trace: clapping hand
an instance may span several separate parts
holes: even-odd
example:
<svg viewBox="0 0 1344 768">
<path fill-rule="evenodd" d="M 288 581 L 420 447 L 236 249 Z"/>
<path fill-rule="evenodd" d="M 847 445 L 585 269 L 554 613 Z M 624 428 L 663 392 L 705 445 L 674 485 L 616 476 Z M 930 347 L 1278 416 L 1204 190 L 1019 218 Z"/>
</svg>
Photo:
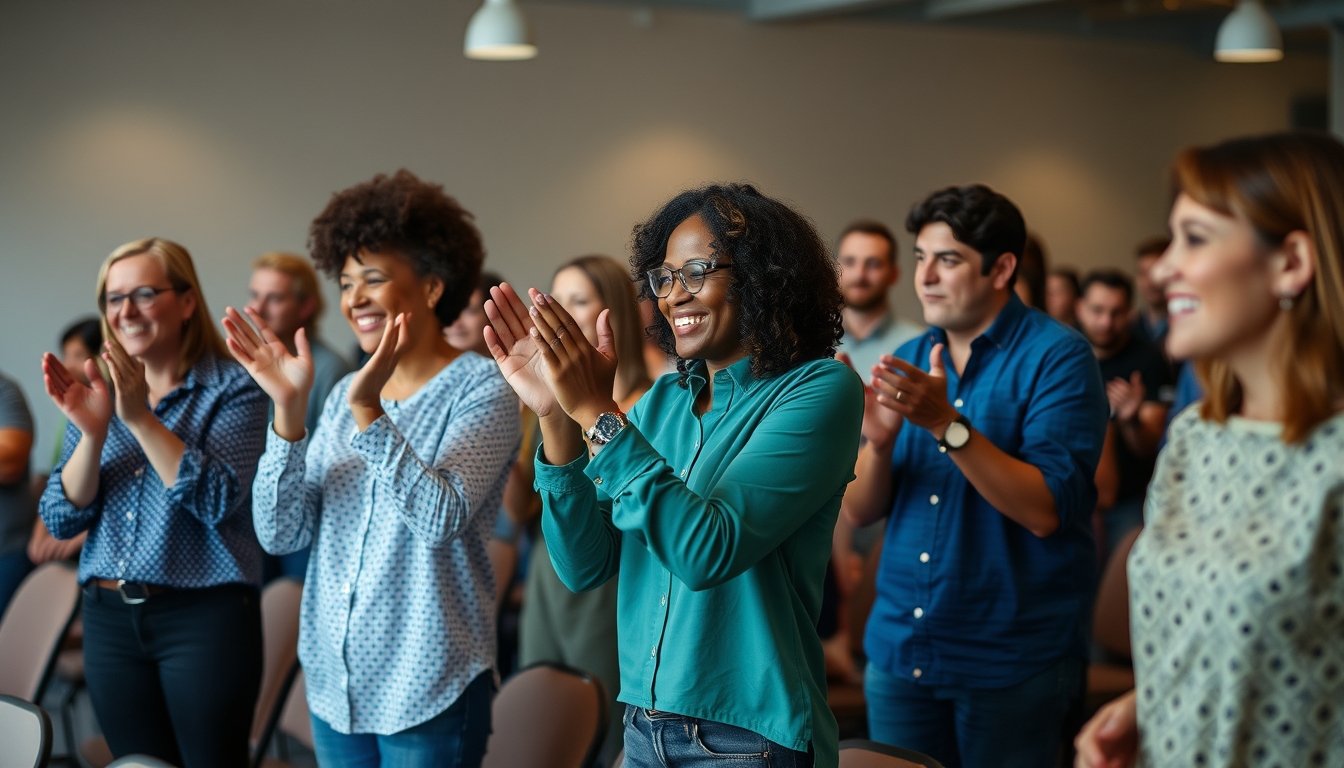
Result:
<svg viewBox="0 0 1344 768">
<path fill-rule="evenodd" d="M 887 448 L 893 444 L 903 424 L 903 417 L 896 411 L 879 403 L 877 390 L 873 384 L 864 383 L 864 411 L 861 430 L 862 437 L 871 445 L 876 447 Z M 853 361 L 847 353 L 837 352 L 836 359 L 853 368 Z"/>
<path fill-rule="evenodd" d="M 487 346 L 506 379 L 526 406 L 543 419 L 562 413 L 549 382 L 539 340 L 532 335 L 535 330 L 529 310 L 507 282 L 490 290 L 491 299 L 485 302 L 485 311 L 490 324 L 483 331 Z"/>
<path fill-rule="evenodd" d="M 295 335 L 296 354 L 292 354 L 258 314 L 249 308 L 245 310 L 255 326 L 256 330 L 232 307 L 228 307 L 223 323 L 227 336 L 226 343 L 231 353 L 276 405 L 274 431 L 291 443 L 303 439 L 308 397 L 314 380 L 314 365 L 305 329 L 300 328 Z"/>
<path fill-rule="evenodd" d="M 142 422 L 151 412 L 148 405 L 149 389 L 146 379 L 144 363 L 128 354 L 120 344 L 114 340 L 108 340 L 104 345 L 106 349 L 102 356 L 107 365 L 115 395 L 114 400 L 116 415 L 129 426 Z"/>
<path fill-rule="evenodd" d="M 944 344 L 935 344 L 930 353 L 930 370 L 926 373 L 913 364 L 889 355 L 883 355 L 880 366 L 874 366 L 872 386 L 877 390 L 877 401 L 912 423 L 940 438 L 946 427 L 958 418 L 958 414 L 948 401 L 946 373 L 942 359 Z"/>
<path fill-rule="evenodd" d="M 569 416 L 583 426 L 594 424 L 601 413 L 619 410 L 612 396 L 617 365 L 617 361 L 608 310 L 603 310 L 596 320 L 598 343 L 596 348 L 589 342 L 568 312 L 551 296 L 534 290 L 529 291 L 533 304 L 530 312 L 534 327 L 530 332 L 534 339 L 543 343 L 539 348 L 551 388 L 558 403 Z"/>
<path fill-rule="evenodd" d="M 1134 371 L 1128 381 L 1122 378 L 1116 378 L 1106 383 L 1106 392 L 1113 416 L 1120 421 L 1131 421 L 1136 418 L 1146 395 L 1146 389 L 1140 372 Z"/>
<path fill-rule="evenodd" d="M 67 419 L 79 429 L 82 434 L 90 436 L 100 443 L 105 439 L 113 411 L 112 399 L 107 385 L 103 380 L 96 364 L 92 359 L 85 361 L 85 372 L 91 384 L 86 385 L 75 378 L 55 355 L 46 352 L 43 357 L 42 365 L 46 392 Z"/>
<path fill-rule="evenodd" d="M 387 323 L 377 347 L 361 369 L 354 374 L 348 393 L 348 400 L 357 425 L 362 431 L 384 414 L 381 404 L 381 394 L 402 356 L 410 346 L 409 313 L 399 313 L 391 323 Z"/>
</svg>

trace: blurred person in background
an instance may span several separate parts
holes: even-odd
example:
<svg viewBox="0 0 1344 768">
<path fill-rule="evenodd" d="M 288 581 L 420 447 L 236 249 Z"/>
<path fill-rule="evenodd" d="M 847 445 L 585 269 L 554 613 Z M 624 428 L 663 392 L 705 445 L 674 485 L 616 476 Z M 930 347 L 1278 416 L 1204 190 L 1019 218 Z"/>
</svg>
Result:
<svg viewBox="0 0 1344 768">
<path fill-rule="evenodd" d="M 614 577 L 595 589 L 574 593 L 558 578 L 539 526 L 530 561 L 520 629 L 520 665 L 525 666 L 542 661 L 556 661 L 597 674 L 606 686 L 611 706 L 612 723 L 602 752 L 603 764 L 609 765 L 622 746 L 622 708 L 616 705 L 620 689 L 619 661 L 616 640 L 617 595 L 619 579 Z M 590 255 L 571 260 L 555 271 L 551 294 L 570 315 L 586 339 L 595 346 L 599 343 L 597 317 L 606 311 L 618 362 L 612 397 L 622 412 L 628 412 L 650 387 L 642 352 L 643 329 L 635 289 L 626 266 L 608 256 Z"/>
<path fill-rule="evenodd" d="M 1081 286 L 1077 271 L 1070 267 L 1057 267 L 1048 274 L 1046 286 L 1046 311 L 1052 317 L 1066 326 L 1077 328 L 1076 303 L 1081 293 Z"/>
<path fill-rule="evenodd" d="M 63 331 L 60 338 L 61 362 L 69 373 L 77 380 L 86 386 L 90 384 L 85 371 L 85 361 L 98 359 L 103 343 L 101 321 L 96 317 L 87 317 L 74 322 Z M 68 540 L 59 540 L 52 536 L 39 516 L 36 517 L 27 549 L 29 559 L 34 565 L 53 560 L 68 560 L 77 556 L 87 536 L 87 530 Z M 68 420 L 63 415 L 54 441 L 51 465 L 55 466 L 60 460 Z M 35 497 L 40 497 L 48 476 L 41 474 L 33 477 Z"/>
<path fill-rule="evenodd" d="M 26 551 L 33 526 L 35 513 L 30 494 L 30 457 L 34 441 L 34 425 L 32 416 L 18 383 L 0 373 L 0 617 L 17 588 L 34 566 Z"/>
<path fill-rule="evenodd" d="M 46 392 L 69 421 L 60 462 L 52 470 L 39 509 L 50 534 L 63 541 L 88 530 L 78 577 L 83 586 L 84 668 L 93 708 L 113 755 L 146 754 L 185 768 L 244 765 L 248 759 L 248 737 L 263 668 L 259 593 L 261 554 L 249 514 L 253 475 L 264 443 L 265 396 L 228 354 L 210 317 L 190 255 L 182 246 L 158 237 L 126 243 L 106 258 L 97 277 L 96 300 L 103 313 L 105 383 L 93 361 L 84 361 L 84 377 L 78 379 L 50 352 L 42 359 Z"/>
<path fill-rule="evenodd" d="M 472 351 L 486 358 L 491 357 L 484 341 L 483 331 L 488 323 L 484 310 L 484 302 L 490 298 L 489 290 L 504 282 L 502 277 L 492 271 L 482 271 L 478 287 L 472 293 L 466 305 L 456 320 L 444 328 L 444 336 L 448 343 L 462 351 Z"/>
<path fill-rule="evenodd" d="M 1101 553 L 1103 563 L 1125 535 L 1143 524 L 1143 502 L 1165 426 L 1174 388 L 1171 369 L 1162 351 L 1133 331 L 1131 323 L 1134 285 L 1122 271 L 1094 270 L 1084 278 L 1076 311 L 1079 327 L 1088 340 L 1099 363 L 1110 407 L 1115 466 L 1118 480 L 1114 503 L 1103 511 L 1104 543 Z"/>
<path fill-rule="evenodd" d="M 1171 238 L 1167 236 L 1156 236 L 1140 243 L 1135 250 L 1136 282 L 1138 297 L 1141 301 L 1135 305 L 1133 320 L 1134 332 L 1165 353 L 1165 338 L 1168 331 L 1168 314 L 1166 301 L 1160 283 L 1153 279 L 1152 270 L 1170 244 Z"/>
<path fill-rule="evenodd" d="M 1130 555 L 1127 566 L 1136 689 L 1103 707 L 1078 735 L 1076 764 L 1079 768 L 1285 766 L 1335 766 L 1344 754 L 1344 665 L 1339 654 L 1344 628 L 1344 258 L 1344 144 L 1324 133 L 1282 133 L 1184 150 L 1173 165 L 1172 243 L 1152 270 L 1171 312 L 1167 348 L 1175 359 L 1192 359 L 1206 397 L 1176 417 L 1149 491 L 1145 526 Z"/>
<path fill-rule="evenodd" d="M 1018 267 L 1018 273 L 1013 287 L 1020 300 L 1030 308 L 1044 311 L 1048 309 L 1047 296 L 1048 255 L 1043 242 L 1035 233 L 1029 232 Z"/>
<path fill-rule="evenodd" d="M 314 431 L 328 394 L 341 379 L 353 370 L 347 361 L 320 340 L 318 324 L 325 307 L 317 276 L 309 260 L 292 253 L 272 252 L 255 259 L 249 285 L 249 309 L 262 319 L 291 354 L 296 353 L 295 336 L 300 328 L 304 329 L 314 367 L 314 380 L 310 391 L 305 426 L 310 432 Z M 277 557 L 267 554 L 263 564 L 263 581 L 283 576 L 304 580 L 307 571 L 309 549 L 303 549 Z M 270 418 L 274 413 L 274 403 L 270 407 Z"/>
<path fill-rule="evenodd" d="M 271 398 L 275 413 L 257 475 L 252 518 L 262 544 L 273 555 L 313 547 L 302 600 L 299 644 L 318 763 L 325 768 L 396 766 L 400 768 L 469 768 L 480 765 L 489 736 L 496 647 L 495 585 L 487 547 L 520 436 L 518 404 L 494 361 L 452 347 L 443 336 L 479 284 L 484 248 L 470 213 L 438 186 L 403 169 L 337 192 L 309 229 L 314 264 L 341 285 L 341 310 L 370 360 L 332 390 L 314 432 L 306 428 L 315 365 L 302 330 L 292 354 L 256 312 L 248 311 L 251 324 L 230 307 L 224 321 L 231 351 Z"/>
</svg>

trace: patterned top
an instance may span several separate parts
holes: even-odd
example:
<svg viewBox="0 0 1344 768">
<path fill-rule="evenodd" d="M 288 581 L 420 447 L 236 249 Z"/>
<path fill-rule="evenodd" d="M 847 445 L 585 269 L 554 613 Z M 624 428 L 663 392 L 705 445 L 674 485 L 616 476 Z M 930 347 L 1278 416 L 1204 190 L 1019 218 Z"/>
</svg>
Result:
<svg viewBox="0 0 1344 768">
<path fill-rule="evenodd" d="M 1199 419 L 1197 408 L 1188 408 L 1172 423 L 1170 443 L 1161 455 L 1147 501 L 1147 524 L 1128 560 L 1141 763 L 1150 766 L 1338 766 L 1344 750 L 1344 522 L 1344 413 L 1325 422 L 1302 444 L 1284 445 L 1278 425 L 1232 418 L 1225 425 Z"/>
<path fill-rule="evenodd" d="M 494 583 L 486 548 L 521 434 L 517 400 L 493 362 L 471 352 L 463 353 L 405 401 L 382 400 L 386 414 L 360 433 L 348 405 L 349 375 L 330 392 L 316 432 L 293 444 L 269 430 L 254 489 L 254 523 L 263 547 L 272 554 L 285 554 L 313 544 L 302 601 L 299 655 L 304 668 L 310 711 L 340 733 L 391 734 L 427 721 L 446 710 L 475 677 L 495 666 Z"/>
<path fill-rule="evenodd" d="M 82 584 L 92 578 L 123 579 L 179 588 L 199 588 L 234 582 L 260 584 L 261 552 L 248 515 L 253 475 L 264 444 L 264 429 L 267 398 L 238 363 L 206 354 L 191 368 L 182 384 L 159 401 L 152 413 L 186 445 L 174 486 L 167 489 L 128 428 L 114 415 L 101 453 L 98 495 L 88 507 L 79 510 L 67 500 L 61 481 L 63 470 L 82 434 L 74 424 L 67 425 L 61 459 L 53 469 L 40 503 L 40 514 L 52 535 L 66 540 L 85 530 L 90 532 L 80 556 L 79 579 Z"/>
</svg>

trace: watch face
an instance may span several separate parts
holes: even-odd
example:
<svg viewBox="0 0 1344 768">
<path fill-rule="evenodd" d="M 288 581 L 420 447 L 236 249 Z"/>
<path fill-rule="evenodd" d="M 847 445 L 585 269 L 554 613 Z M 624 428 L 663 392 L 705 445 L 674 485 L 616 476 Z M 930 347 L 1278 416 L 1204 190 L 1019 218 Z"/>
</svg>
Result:
<svg viewBox="0 0 1344 768">
<path fill-rule="evenodd" d="M 615 436 L 623 426 L 621 420 L 613 414 L 609 413 L 605 413 L 600 415 L 593 429 L 594 434 L 602 439 L 603 442 L 607 442 Z"/>
<path fill-rule="evenodd" d="M 950 448 L 960 448 L 969 440 L 970 432 L 966 425 L 959 421 L 951 423 L 946 429 L 943 440 Z"/>
</svg>

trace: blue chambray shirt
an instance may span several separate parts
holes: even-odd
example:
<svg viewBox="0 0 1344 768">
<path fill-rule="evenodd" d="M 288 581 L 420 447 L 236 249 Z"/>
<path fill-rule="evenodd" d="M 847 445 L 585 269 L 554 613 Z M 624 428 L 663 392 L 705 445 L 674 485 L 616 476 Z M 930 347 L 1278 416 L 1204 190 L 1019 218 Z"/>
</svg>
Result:
<svg viewBox="0 0 1344 768">
<path fill-rule="evenodd" d="M 258 536 L 268 553 L 285 554 L 313 544 L 301 606 L 299 656 L 305 671 L 309 710 L 338 732 L 391 734 L 427 721 L 446 710 L 476 676 L 495 667 L 494 580 L 486 549 L 521 437 L 518 401 L 494 362 L 466 351 L 405 401 L 382 400 L 385 414 L 360 433 L 348 405 L 349 375 L 330 392 L 315 433 L 293 444 L 266 429 L 267 446 L 255 480 L 253 513 Z"/>
<path fill-rule="evenodd" d="M 186 445 L 175 485 L 167 489 L 125 424 L 114 415 L 101 454 L 98 496 L 87 508 L 77 509 L 66 497 L 61 482 L 62 471 L 82 435 L 74 424 L 67 425 L 60 461 L 52 471 L 40 503 L 40 515 L 55 538 L 68 539 L 87 529 L 90 533 L 80 555 L 79 580 L 82 584 L 92 578 L 123 579 L 179 588 L 200 588 L 228 583 L 260 584 L 261 552 L 248 515 L 253 477 L 262 448 L 268 399 L 238 363 L 206 354 L 190 369 L 182 384 L 163 398 L 153 410 L 156 417 Z"/>
<path fill-rule="evenodd" d="M 1097 360 L 1083 336 L 1012 297 L 988 330 L 972 343 L 972 353 L 960 377 L 947 359 L 948 398 L 976 429 L 1003 451 L 1041 470 L 1062 522 L 1058 531 L 1041 539 L 997 511 L 974 489 L 928 431 L 906 424 L 898 435 L 892 462 L 894 499 L 877 580 L 877 598 L 867 626 L 864 649 L 872 662 L 888 673 L 923 684 L 994 688 L 1016 684 L 1070 655 L 1082 657 L 1096 579 L 1095 552 L 1090 519 L 1096 502 L 1095 477 L 1110 411 Z M 927 370 L 929 354 L 935 343 L 947 344 L 945 331 L 935 328 L 901 346 L 894 355 Z"/>
</svg>

